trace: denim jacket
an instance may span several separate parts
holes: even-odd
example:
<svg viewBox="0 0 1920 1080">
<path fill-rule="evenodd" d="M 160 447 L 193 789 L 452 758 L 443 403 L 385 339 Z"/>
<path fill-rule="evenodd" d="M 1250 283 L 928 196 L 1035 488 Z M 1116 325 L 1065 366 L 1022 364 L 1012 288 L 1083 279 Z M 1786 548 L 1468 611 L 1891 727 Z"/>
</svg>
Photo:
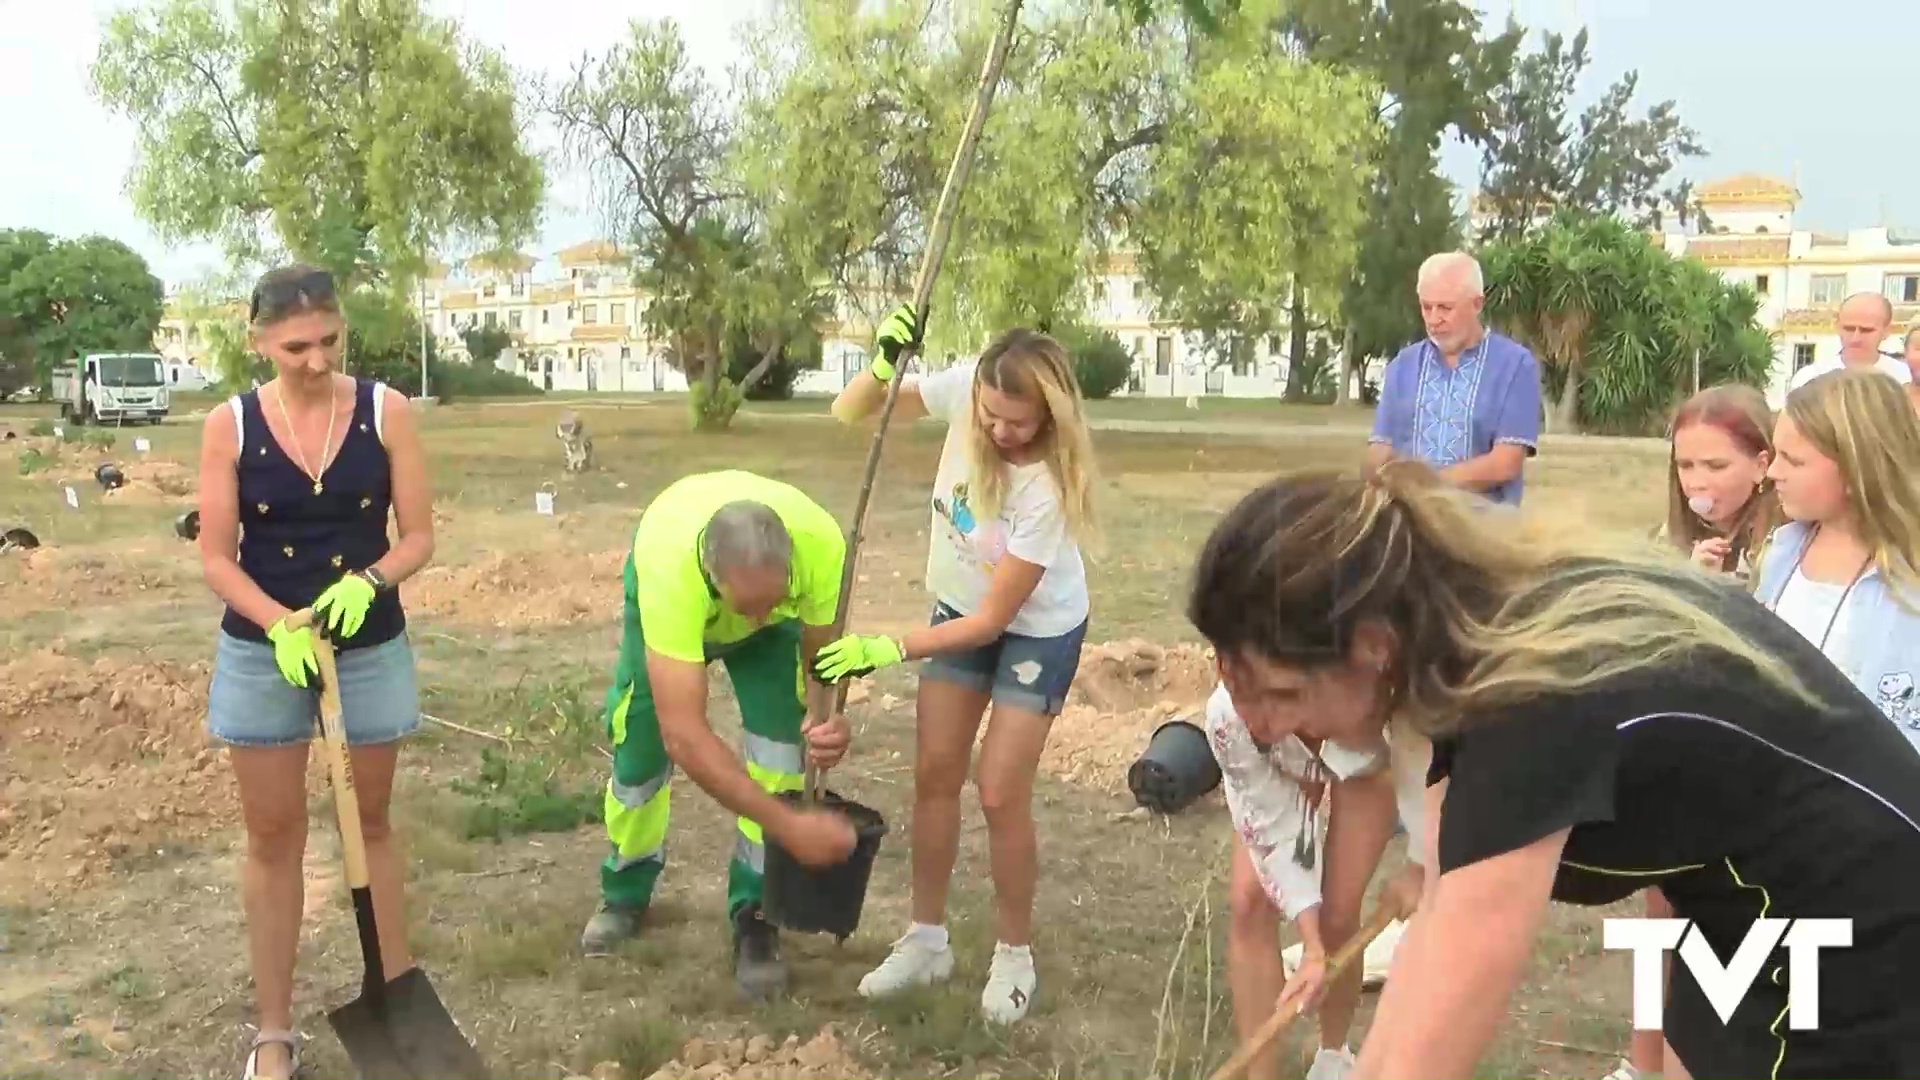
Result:
<svg viewBox="0 0 1920 1080">
<path fill-rule="evenodd" d="M 1869 568 L 1847 600 L 1852 656 L 1832 659 L 1851 681 L 1920 749 L 1920 612 L 1897 604 L 1893 590 L 1875 568 Z M 1773 535 L 1762 554 L 1755 596 L 1771 610 L 1776 606 L 1791 577 L 1802 548 L 1809 541 L 1810 527 L 1795 521 L 1779 528 Z M 1911 608 L 1920 609 L 1920 597 L 1904 597 Z"/>
</svg>

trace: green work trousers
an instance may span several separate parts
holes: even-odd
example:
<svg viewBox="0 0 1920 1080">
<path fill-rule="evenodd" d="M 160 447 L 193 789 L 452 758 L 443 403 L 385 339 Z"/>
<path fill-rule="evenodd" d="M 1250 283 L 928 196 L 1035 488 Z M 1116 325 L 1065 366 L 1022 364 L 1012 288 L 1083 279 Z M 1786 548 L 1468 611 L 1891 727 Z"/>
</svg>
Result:
<svg viewBox="0 0 1920 1080">
<path fill-rule="evenodd" d="M 650 901 L 664 862 L 664 847 L 669 821 L 669 782 L 673 767 L 664 749 L 645 666 L 645 654 L 638 612 L 629 598 L 618 670 L 607 700 L 608 731 L 613 745 L 612 775 L 605 794 L 605 823 L 612 848 L 601 870 L 602 897 L 609 907 L 643 909 Z M 802 790 L 805 753 L 801 734 L 805 710 L 799 622 L 790 620 L 764 627 L 746 640 L 715 651 L 728 672 L 743 720 L 745 761 L 748 773 L 769 793 Z M 729 916 L 761 899 L 765 859 L 761 824 L 738 817 L 736 839 L 729 867 L 727 896 Z"/>
</svg>

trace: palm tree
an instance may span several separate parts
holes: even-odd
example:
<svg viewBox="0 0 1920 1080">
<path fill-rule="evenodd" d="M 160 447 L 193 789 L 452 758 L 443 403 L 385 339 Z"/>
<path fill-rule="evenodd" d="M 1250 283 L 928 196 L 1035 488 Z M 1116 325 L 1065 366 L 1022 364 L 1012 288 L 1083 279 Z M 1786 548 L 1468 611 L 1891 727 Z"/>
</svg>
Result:
<svg viewBox="0 0 1920 1080">
<path fill-rule="evenodd" d="M 1658 243 L 1617 218 L 1562 212 L 1541 229 L 1489 247 L 1481 256 L 1487 282 L 1489 320 L 1510 336 L 1530 347 L 1540 361 L 1551 402 L 1548 427 L 1555 431 L 1639 432 L 1657 429 L 1669 411 L 1695 387 L 1696 356 L 1700 386 L 1727 380 L 1764 385 L 1772 362 L 1772 340 L 1755 322 L 1759 302 L 1749 288 L 1729 284 L 1697 261 L 1671 258 Z"/>
</svg>

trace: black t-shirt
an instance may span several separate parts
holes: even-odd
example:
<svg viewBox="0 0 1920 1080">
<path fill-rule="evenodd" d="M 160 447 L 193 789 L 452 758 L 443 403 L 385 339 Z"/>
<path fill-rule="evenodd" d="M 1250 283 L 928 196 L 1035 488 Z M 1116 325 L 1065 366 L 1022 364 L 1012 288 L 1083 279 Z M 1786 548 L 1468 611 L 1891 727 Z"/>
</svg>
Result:
<svg viewBox="0 0 1920 1080">
<path fill-rule="evenodd" d="M 1554 899 L 1586 906 L 1613 903 L 1655 884 L 1726 962 L 1758 918 L 1851 917 L 1853 946 L 1820 950 L 1821 1030 L 1793 1031 L 1786 1020 L 1788 972 L 1784 947 L 1771 957 L 1730 1022 L 1723 1025 L 1683 963 L 1675 963 L 1665 1015 L 1666 1036 L 1694 1076 L 1920 1076 L 1920 992 L 1909 988 L 1920 967 L 1920 753 L 1813 645 L 1738 588 L 1678 575 L 1664 583 L 1699 597 L 1748 641 L 1785 660 L 1828 706 L 1821 710 L 1772 685 L 1741 660 L 1708 650 L 1570 694 L 1513 707 L 1436 742 L 1429 784 L 1448 779 L 1438 840 L 1440 873 L 1503 854 L 1570 827 L 1553 891 Z M 1561 575 L 1555 583 L 1586 574 L 1636 572 L 1604 566 Z"/>
</svg>

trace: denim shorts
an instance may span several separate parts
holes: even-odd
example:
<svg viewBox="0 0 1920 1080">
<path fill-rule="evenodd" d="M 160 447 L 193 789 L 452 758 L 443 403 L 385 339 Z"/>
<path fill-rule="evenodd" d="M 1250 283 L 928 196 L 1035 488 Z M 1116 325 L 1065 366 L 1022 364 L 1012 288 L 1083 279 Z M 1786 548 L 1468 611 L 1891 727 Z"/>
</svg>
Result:
<svg viewBox="0 0 1920 1080">
<path fill-rule="evenodd" d="M 309 742 L 318 730 L 318 696 L 314 690 L 295 687 L 278 671 L 271 644 L 243 640 L 220 632 L 209 694 L 208 728 L 213 737 L 227 744 L 250 747 L 277 747 Z M 344 727 L 350 745 L 372 745 L 390 742 L 411 732 L 419 725 L 419 706 L 414 663 L 406 633 L 381 644 L 337 653 L 337 662 Z"/>
<path fill-rule="evenodd" d="M 944 653 L 924 661 L 921 676 L 989 692 L 993 702 L 1051 717 L 1061 713 L 1076 673 L 1088 624 L 1084 621 L 1066 634 L 1050 637 L 1030 637 L 1007 632 L 991 643 L 970 649 Z M 930 625 L 937 625 L 961 617 L 960 613 L 943 604 L 936 604 Z"/>
</svg>

